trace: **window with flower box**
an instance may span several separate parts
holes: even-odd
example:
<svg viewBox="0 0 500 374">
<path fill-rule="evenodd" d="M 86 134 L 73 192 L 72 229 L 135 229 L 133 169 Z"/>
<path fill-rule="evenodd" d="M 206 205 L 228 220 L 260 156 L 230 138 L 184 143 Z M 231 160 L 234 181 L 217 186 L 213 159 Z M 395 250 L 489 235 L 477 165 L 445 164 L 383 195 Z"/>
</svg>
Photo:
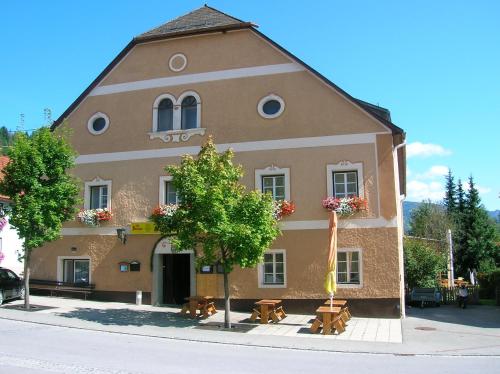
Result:
<svg viewBox="0 0 500 374">
<path fill-rule="evenodd" d="M 263 263 L 258 267 L 259 285 L 260 288 L 286 288 L 286 254 L 285 250 L 270 250 L 265 252 Z"/>
<path fill-rule="evenodd" d="M 345 172 L 333 172 L 333 196 L 337 198 L 350 197 L 354 196 L 358 196 L 358 178 L 357 171 L 347 171 Z"/>
<path fill-rule="evenodd" d="M 179 199 L 177 191 L 173 183 L 171 176 L 164 176 L 160 178 L 160 188 L 159 203 L 160 205 L 175 204 L 179 204 Z"/>
<path fill-rule="evenodd" d="M 265 193 L 271 193 L 274 200 L 290 200 L 290 168 L 280 168 L 274 165 L 263 169 L 255 169 L 255 189 Z"/>
<path fill-rule="evenodd" d="M 338 198 L 353 197 L 359 197 L 364 198 L 364 192 L 363 163 L 352 163 L 348 161 L 342 161 L 337 164 L 331 164 L 327 165 L 327 196 Z"/>
</svg>

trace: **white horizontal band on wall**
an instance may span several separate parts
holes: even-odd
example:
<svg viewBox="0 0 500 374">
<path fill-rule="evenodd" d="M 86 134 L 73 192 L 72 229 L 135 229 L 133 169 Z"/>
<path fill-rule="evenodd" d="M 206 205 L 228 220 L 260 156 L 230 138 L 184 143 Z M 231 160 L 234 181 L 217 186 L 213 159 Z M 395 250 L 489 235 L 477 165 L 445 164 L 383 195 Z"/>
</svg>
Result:
<svg viewBox="0 0 500 374">
<path fill-rule="evenodd" d="M 377 218 L 351 219 L 340 219 L 338 222 L 338 229 L 358 229 L 381 228 L 397 228 L 397 221 L 395 218 L 391 220 L 387 220 L 382 217 Z M 280 226 L 283 231 L 294 230 L 328 229 L 329 225 L 329 220 L 306 220 L 304 221 L 287 221 L 281 222 Z"/>
<path fill-rule="evenodd" d="M 377 133 L 367 133 L 363 134 L 341 135 L 315 137 L 282 139 L 235 143 L 220 144 L 216 145 L 219 153 L 231 148 L 236 152 L 245 152 L 256 151 L 305 148 L 340 145 L 345 145 L 366 144 L 375 143 Z M 81 155 L 76 158 L 76 164 L 83 164 L 122 161 L 171 157 L 178 157 L 187 154 L 196 155 L 200 150 L 200 146 L 193 146 L 189 147 L 182 147 L 133 151 Z"/>
<path fill-rule="evenodd" d="M 343 219 L 339 220 L 339 229 L 362 229 L 385 228 L 397 228 L 397 219 L 387 220 L 381 217 L 380 217 L 378 218 L 354 219 Z M 107 227 L 85 228 L 64 228 L 60 231 L 62 236 L 85 236 L 102 235 L 106 236 L 117 235 L 116 230 L 121 227 Z M 284 231 L 322 229 L 328 229 L 329 221 L 327 220 L 305 220 L 303 221 L 285 221 L 280 223 L 280 228 Z"/>
<path fill-rule="evenodd" d="M 96 87 L 90 92 L 89 96 L 96 96 L 147 89 L 199 83 L 221 80 L 233 79 L 250 77 L 271 75 L 304 71 L 304 67 L 296 63 L 285 63 L 244 68 L 232 69 L 192 74 L 188 74 L 175 76 L 122 83 L 100 86 Z"/>
</svg>

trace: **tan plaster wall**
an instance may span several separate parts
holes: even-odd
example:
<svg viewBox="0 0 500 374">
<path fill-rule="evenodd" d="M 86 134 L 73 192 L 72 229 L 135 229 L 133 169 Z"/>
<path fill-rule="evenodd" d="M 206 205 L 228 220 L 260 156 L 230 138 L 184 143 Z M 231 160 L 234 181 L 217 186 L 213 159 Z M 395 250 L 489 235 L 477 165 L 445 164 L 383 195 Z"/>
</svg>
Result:
<svg viewBox="0 0 500 374">
<path fill-rule="evenodd" d="M 243 165 L 245 172 L 242 182 L 250 190 L 255 189 L 255 169 L 264 169 L 273 165 L 282 168 L 290 168 L 290 195 L 296 206 L 296 212 L 286 220 L 328 220 L 327 212 L 321 205 L 321 200 L 333 193 L 327 191 L 327 173 L 326 168 L 328 164 L 336 164 L 345 159 L 353 163 L 361 162 L 363 166 L 365 196 L 368 200 L 368 211 L 357 214 L 354 218 L 368 217 L 373 218 L 378 217 L 377 179 L 375 147 L 373 144 L 327 147 L 237 153 L 234 162 Z M 75 172 L 83 182 L 92 180 L 97 177 L 112 181 L 111 194 L 111 209 L 114 215 L 112 220 L 102 226 L 127 225 L 131 222 L 145 221 L 149 216 L 153 208 L 159 204 L 159 177 L 167 174 L 164 170 L 166 165 L 180 163 L 180 158 L 164 158 L 162 159 L 138 160 L 97 164 L 85 164 L 77 166 Z M 390 196 L 390 183 L 382 179 L 381 184 L 384 188 L 384 196 Z M 83 227 L 79 222 L 70 222 L 65 227 Z M 394 211 L 385 218 L 391 218 L 395 215 Z"/>
<path fill-rule="evenodd" d="M 258 288 L 258 278 L 257 269 L 235 269 L 230 278 L 232 297 L 237 298 L 326 298 L 323 284 L 326 273 L 326 263 L 328 248 L 328 230 L 304 230 L 302 231 L 288 231 L 272 245 L 271 249 L 286 249 L 287 288 Z M 386 298 L 399 297 L 398 264 L 396 241 L 397 229 L 379 229 L 345 230 L 340 229 L 338 248 L 362 248 L 363 288 L 344 288 L 338 287 L 336 295 L 342 298 Z"/>
<path fill-rule="evenodd" d="M 100 85 L 105 85 L 180 75 L 266 65 L 290 63 L 290 59 L 279 52 L 268 44 L 264 44 L 260 38 L 252 32 L 244 30 L 223 33 L 209 34 L 161 41 L 136 45 L 128 55 L 106 78 Z M 171 56 L 181 52 L 186 56 L 188 62 L 186 68 L 180 72 L 172 72 L 169 68 L 169 60 Z"/>
<path fill-rule="evenodd" d="M 377 135 L 378 167 L 380 178 L 380 199 L 383 203 L 382 204 L 381 215 L 388 220 L 396 215 L 396 203 L 394 175 L 394 163 L 392 149 L 392 135 Z"/>
<path fill-rule="evenodd" d="M 152 273 L 150 269 L 150 255 L 153 247 L 158 237 L 154 236 L 130 236 L 125 246 L 114 236 L 68 236 L 39 248 L 34 251 L 31 262 L 31 275 L 33 279 L 57 280 L 57 256 L 89 256 L 91 265 L 91 282 L 96 285 L 96 290 L 136 292 L 136 290 L 151 291 L 152 279 Z M 118 262 L 125 262 L 138 261 L 142 264 L 140 272 L 119 272 Z M 77 252 L 70 251 L 71 247 L 77 247 Z"/>
<path fill-rule="evenodd" d="M 151 293 L 152 277 L 150 270 L 150 258 L 151 252 L 158 237 L 151 235 L 134 236 L 130 235 L 126 245 L 121 244 L 114 236 L 80 236 L 66 237 L 35 251 L 32 260 L 32 278 L 56 280 L 57 268 L 57 256 L 91 256 L 91 280 L 96 286 L 96 290 L 133 292 L 139 289 Z M 287 288 L 258 288 L 257 269 L 237 269 L 230 275 L 231 295 L 235 298 L 318 298 L 325 297 L 323 283 L 326 272 L 326 262 L 328 247 L 328 230 L 304 230 L 300 231 L 285 231 L 282 236 L 276 240 L 270 249 L 286 249 Z M 340 229 L 338 248 L 362 248 L 363 288 L 338 288 L 336 296 L 348 298 L 384 298 L 399 297 L 398 278 L 398 261 L 396 243 L 396 229 L 362 229 L 346 230 Z M 221 297 L 223 292 L 221 277 L 198 275 L 197 290 L 209 290 Z M 133 260 L 141 261 L 141 272 L 119 273 L 118 263 L 122 261 L 129 262 Z M 78 247 L 76 252 L 69 251 L 72 246 Z"/>
</svg>

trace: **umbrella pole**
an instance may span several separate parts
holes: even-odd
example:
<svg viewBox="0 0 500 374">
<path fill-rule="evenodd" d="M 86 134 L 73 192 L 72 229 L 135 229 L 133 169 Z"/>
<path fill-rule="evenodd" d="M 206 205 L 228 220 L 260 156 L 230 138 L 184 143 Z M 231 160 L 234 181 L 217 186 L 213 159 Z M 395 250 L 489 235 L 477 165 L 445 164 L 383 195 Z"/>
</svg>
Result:
<svg viewBox="0 0 500 374">
<path fill-rule="evenodd" d="M 333 292 L 330 292 L 330 307 L 332 310 L 333 306 L 333 299 L 334 295 Z"/>
</svg>

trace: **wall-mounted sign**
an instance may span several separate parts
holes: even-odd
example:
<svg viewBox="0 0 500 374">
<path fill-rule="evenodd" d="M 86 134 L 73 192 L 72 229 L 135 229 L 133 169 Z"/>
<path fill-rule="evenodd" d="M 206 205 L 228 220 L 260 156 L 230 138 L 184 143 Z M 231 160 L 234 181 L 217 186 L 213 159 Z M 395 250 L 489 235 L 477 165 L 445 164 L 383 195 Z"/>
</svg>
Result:
<svg viewBox="0 0 500 374">
<path fill-rule="evenodd" d="M 134 235 L 143 234 L 159 234 L 159 232 L 155 230 L 155 224 L 151 222 L 134 222 L 136 223 L 131 223 L 131 227 L 130 234 Z"/>
<path fill-rule="evenodd" d="M 119 271 L 122 272 L 128 272 L 129 270 L 129 263 L 127 262 L 120 262 L 119 265 Z"/>
<path fill-rule="evenodd" d="M 140 265 L 141 265 L 139 261 L 132 261 L 132 263 L 131 261 L 129 265 L 130 267 L 130 271 L 132 272 L 136 271 L 140 271 Z"/>
</svg>

